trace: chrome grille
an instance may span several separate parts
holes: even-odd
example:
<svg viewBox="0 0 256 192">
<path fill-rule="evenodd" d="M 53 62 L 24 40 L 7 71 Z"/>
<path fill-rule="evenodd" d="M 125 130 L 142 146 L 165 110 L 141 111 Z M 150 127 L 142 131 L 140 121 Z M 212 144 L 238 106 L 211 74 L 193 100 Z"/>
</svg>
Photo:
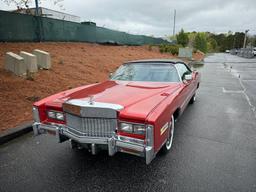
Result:
<svg viewBox="0 0 256 192">
<path fill-rule="evenodd" d="M 74 134 L 81 136 L 98 137 L 111 137 L 113 134 L 117 126 L 117 119 L 115 118 L 108 118 L 88 117 L 82 117 L 66 113 L 66 119 L 68 130 Z"/>
</svg>

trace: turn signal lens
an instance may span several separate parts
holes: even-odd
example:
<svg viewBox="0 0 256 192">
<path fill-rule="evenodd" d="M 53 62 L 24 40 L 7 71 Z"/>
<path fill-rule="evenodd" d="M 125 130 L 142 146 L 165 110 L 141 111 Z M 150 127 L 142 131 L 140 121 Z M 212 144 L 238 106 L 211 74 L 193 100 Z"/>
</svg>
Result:
<svg viewBox="0 0 256 192">
<path fill-rule="evenodd" d="M 35 122 L 40 122 L 39 111 L 37 107 L 33 106 L 32 110 L 33 114 L 33 118 Z"/>
</svg>

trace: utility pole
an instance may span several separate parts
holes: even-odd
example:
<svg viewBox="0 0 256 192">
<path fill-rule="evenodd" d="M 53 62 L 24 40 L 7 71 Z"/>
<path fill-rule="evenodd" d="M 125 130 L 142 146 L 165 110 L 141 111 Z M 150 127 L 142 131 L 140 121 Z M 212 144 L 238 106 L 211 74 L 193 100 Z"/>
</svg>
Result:
<svg viewBox="0 0 256 192">
<path fill-rule="evenodd" d="M 245 30 L 244 42 L 243 47 L 244 48 L 246 48 L 246 44 L 247 34 L 249 31 L 249 29 Z"/>
<path fill-rule="evenodd" d="M 174 16 L 173 29 L 173 38 L 175 35 L 175 31 L 176 17 L 176 9 L 174 9 Z"/>
<path fill-rule="evenodd" d="M 233 50 L 235 48 L 236 40 L 236 32 L 234 35 L 233 46 Z"/>
<path fill-rule="evenodd" d="M 36 10 L 36 16 L 39 16 L 39 9 L 38 4 L 38 0 L 35 0 Z"/>
<path fill-rule="evenodd" d="M 36 21 L 36 31 L 37 41 L 40 42 L 42 41 L 41 32 L 41 17 L 38 17 L 39 15 L 39 13 L 38 0 L 35 0 L 35 4 L 36 8 L 35 10 L 35 14 L 37 17 L 35 17 Z"/>
</svg>

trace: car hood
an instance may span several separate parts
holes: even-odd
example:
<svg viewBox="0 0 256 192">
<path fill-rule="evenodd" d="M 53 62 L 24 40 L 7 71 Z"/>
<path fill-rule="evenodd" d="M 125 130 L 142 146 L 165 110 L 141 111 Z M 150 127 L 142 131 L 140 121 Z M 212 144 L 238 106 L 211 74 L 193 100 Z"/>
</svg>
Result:
<svg viewBox="0 0 256 192">
<path fill-rule="evenodd" d="M 90 97 L 93 97 L 93 102 L 100 102 L 107 103 L 118 104 L 124 107 L 120 112 L 119 115 L 124 118 L 127 119 L 136 117 L 136 119 L 141 120 L 145 119 L 147 115 L 151 112 L 154 107 L 158 104 L 165 98 L 174 92 L 180 87 L 179 83 L 168 83 L 146 82 L 140 82 L 118 81 L 108 81 L 101 83 L 85 88 L 79 90 L 61 97 L 52 102 L 62 102 L 74 99 L 89 100 Z"/>
</svg>

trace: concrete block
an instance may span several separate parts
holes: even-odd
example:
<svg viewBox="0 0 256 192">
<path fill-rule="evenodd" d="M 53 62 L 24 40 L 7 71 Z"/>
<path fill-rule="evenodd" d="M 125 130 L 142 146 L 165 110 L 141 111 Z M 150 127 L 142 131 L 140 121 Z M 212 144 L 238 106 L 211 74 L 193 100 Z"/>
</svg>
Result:
<svg viewBox="0 0 256 192">
<path fill-rule="evenodd" d="M 37 58 L 37 64 L 39 68 L 48 69 L 52 68 L 51 67 L 51 61 L 50 54 L 47 52 L 37 49 L 36 48 L 33 52 L 33 53 Z"/>
<path fill-rule="evenodd" d="M 36 56 L 30 53 L 23 51 L 21 51 L 20 54 L 20 56 L 24 58 L 24 61 L 28 71 L 34 73 L 32 72 L 37 72 L 38 70 L 37 64 L 37 60 Z"/>
<path fill-rule="evenodd" d="M 10 52 L 8 52 L 5 54 L 5 58 L 4 65 L 5 70 L 13 72 L 14 70 L 14 63 L 12 61 L 12 57 L 14 53 Z"/>
<path fill-rule="evenodd" d="M 14 73 L 17 75 L 26 75 L 26 66 L 23 58 L 20 56 L 16 54 L 11 52 L 7 52 L 5 56 L 5 69 Z"/>
<path fill-rule="evenodd" d="M 185 58 L 190 58 L 191 60 L 192 56 L 193 50 L 192 48 L 179 48 L 179 52 L 178 57 Z"/>
</svg>

